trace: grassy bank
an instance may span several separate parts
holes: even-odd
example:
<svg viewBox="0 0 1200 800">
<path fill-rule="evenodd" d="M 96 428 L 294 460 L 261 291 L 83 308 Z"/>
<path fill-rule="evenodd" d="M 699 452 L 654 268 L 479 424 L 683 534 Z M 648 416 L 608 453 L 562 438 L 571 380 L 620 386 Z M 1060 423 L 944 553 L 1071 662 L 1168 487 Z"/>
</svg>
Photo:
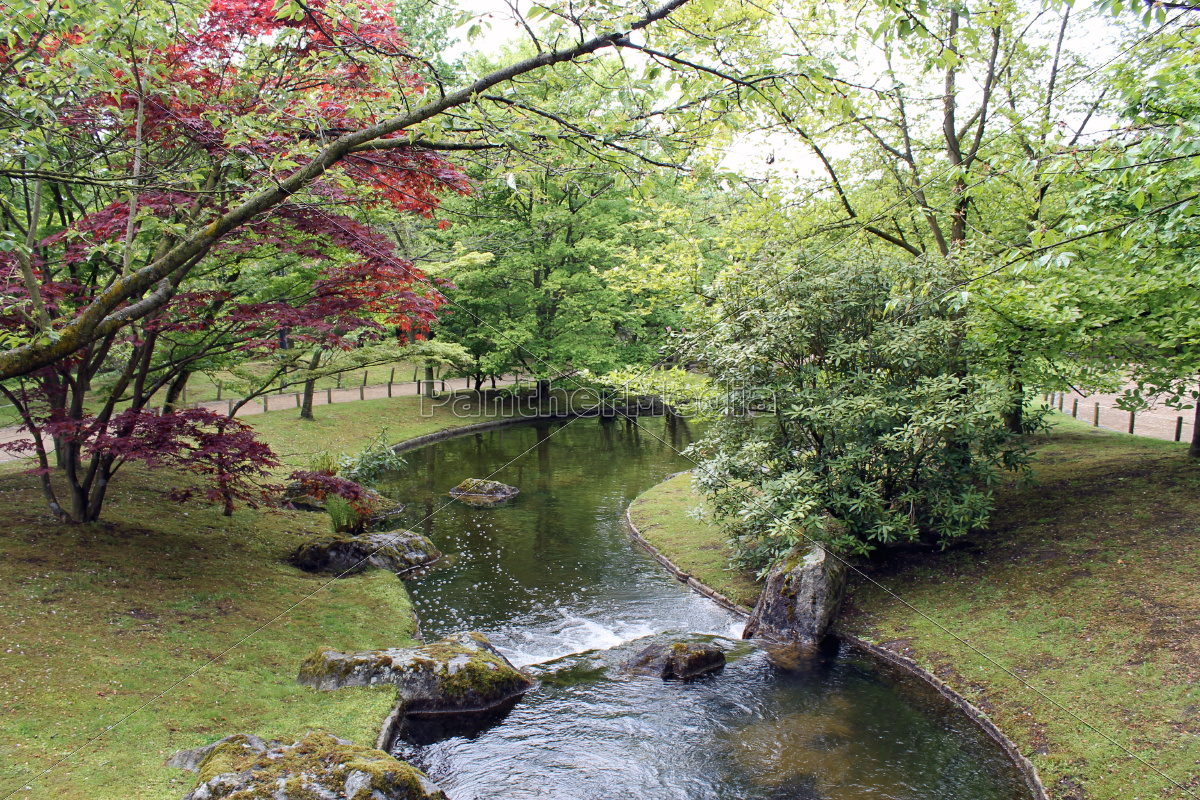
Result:
<svg viewBox="0 0 1200 800">
<path fill-rule="evenodd" d="M 414 618 L 402 583 L 389 573 L 374 571 L 332 583 L 289 566 L 283 559 L 305 538 L 328 532 L 328 517 L 297 512 L 239 511 L 230 519 L 200 504 L 176 505 L 164 496 L 179 480 L 168 472 L 128 468 L 115 479 L 101 523 L 61 526 L 48 516 L 34 477 L 21 472 L 27 464 L 0 464 L 0 607 L 0 797 L 37 798 L 171 798 L 191 788 L 192 776 L 161 766 L 176 749 L 198 746 L 237 731 L 286 738 L 316 728 L 371 745 L 393 700 L 390 691 L 357 689 L 322 694 L 294 683 L 300 662 L 320 645 L 356 649 L 405 644 L 413 634 Z M 301 422 L 293 409 L 254 417 L 251 422 L 291 466 L 302 466 L 320 450 L 356 451 L 386 424 L 394 441 L 476 421 L 438 408 L 431 417 L 419 417 L 417 397 L 319 407 L 317 421 Z"/>
<path fill-rule="evenodd" d="M 1038 767 L 1051 796 L 1065 800 L 1184 798 L 1200 794 L 1200 482 L 1200 467 L 1186 459 L 1182 445 L 1103 432 L 1056 414 L 1057 427 L 1052 435 L 1038 437 L 1038 484 L 1032 488 L 1003 487 L 990 530 L 945 551 L 909 551 L 884 562 L 863 565 L 867 577 L 853 579 L 842 627 L 913 658 L 988 713 Z M 686 476 L 640 497 L 635 519 L 653 523 L 643 534 L 677 563 L 717 588 L 734 585 L 720 567 L 720 533 L 683 518 L 681 511 L 697 502 L 686 494 Z"/>
<path fill-rule="evenodd" d="M 629 510 L 630 519 L 639 532 L 676 566 L 736 603 L 753 608 L 761 589 L 750 575 L 729 568 L 730 551 L 717 527 L 691 518 L 688 513 L 700 504 L 700 498 L 691 491 L 691 474 L 682 473 L 651 488 L 636 498 Z"/>
<path fill-rule="evenodd" d="M 366 382 L 370 385 L 385 384 L 394 373 L 397 384 L 413 384 L 414 365 L 408 362 L 396 362 L 344 371 L 340 376 L 335 375 L 318 378 L 315 383 L 316 391 L 321 392 L 328 388 L 354 388 Z M 227 372 L 217 372 L 211 375 L 204 373 L 193 373 L 189 379 L 181 403 L 185 405 L 219 400 L 240 399 L 247 391 L 245 386 L 238 388 L 240 382 Z M 243 368 L 250 374 L 264 379 L 274 374 L 276 367 L 272 362 L 260 361 L 247 363 Z M 0 427 L 21 425 L 21 420 L 15 409 L 6 402 L 0 402 Z M 148 405 L 152 407 L 162 404 L 166 396 L 166 390 L 162 388 Z M 94 412 L 103 399 L 89 396 L 85 407 Z M 303 383 L 286 386 L 286 391 L 291 392 L 303 390 Z M 119 403 L 118 408 L 126 408 L 128 403 Z"/>
</svg>

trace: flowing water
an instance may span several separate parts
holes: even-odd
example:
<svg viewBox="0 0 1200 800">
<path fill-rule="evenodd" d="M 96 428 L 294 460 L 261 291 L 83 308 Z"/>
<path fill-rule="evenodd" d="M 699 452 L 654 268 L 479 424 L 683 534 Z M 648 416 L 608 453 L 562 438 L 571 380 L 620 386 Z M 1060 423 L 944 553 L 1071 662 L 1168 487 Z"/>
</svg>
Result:
<svg viewBox="0 0 1200 800">
<path fill-rule="evenodd" d="M 635 495 L 691 463 L 677 454 L 691 436 L 685 423 L 642 417 L 636 423 L 590 419 L 504 428 L 445 441 L 406 454 L 408 469 L 388 476 L 379 487 L 408 504 L 406 525 L 427 534 L 446 555 L 440 565 L 408 584 L 428 641 L 463 629 L 483 631 L 510 660 L 534 673 L 541 684 L 510 710 L 460 728 L 413 727 L 395 743 L 393 752 L 426 770 L 453 800 L 547 798 L 566 800 L 666 799 L 800 800 L 1010 800 L 1030 797 L 1019 771 L 976 726 L 929 688 L 849 648 L 771 652 L 738 638 L 744 621 L 692 592 L 630 543 L 622 514 Z M 715 642 L 727 651 L 728 665 L 718 672 L 687 682 L 623 675 L 617 665 L 653 641 L 682 638 Z M 446 491 L 467 477 L 486 477 L 519 487 L 521 495 L 496 509 L 478 509 L 449 500 Z"/>
</svg>

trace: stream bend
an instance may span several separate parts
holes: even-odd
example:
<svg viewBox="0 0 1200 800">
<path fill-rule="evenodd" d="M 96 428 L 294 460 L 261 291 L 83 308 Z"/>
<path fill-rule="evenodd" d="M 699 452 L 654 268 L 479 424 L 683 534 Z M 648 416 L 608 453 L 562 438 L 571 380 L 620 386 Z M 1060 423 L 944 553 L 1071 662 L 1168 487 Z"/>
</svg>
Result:
<svg viewBox="0 0 1200 800">
<path fill-rule="evenodd" d="M 407 467 L 380 480 L 380 488 L 408 504 L 404 524 L 429 536 L 446 555 L 442 565 L 407 583 L 428 639 L 463 630 L 480 630 L 517 665 L 528 668 L 542 684 L 509 711 L 454 729 L 408 727 L 392 752 L 422 768 L 456 800 L 491 798 L 742 800 L 1006 800 L 1030 797 L 1023 776 L 1002 750 L 959 710 L 929 687 L 849 645 L 782 658 L 739 638 L 742 619 L 690 590 L 632 544 L 625 531 L 624 510 L 637 494 L 691 463 L 676 453 L 691 441 L 687 425 L 660 417 L 636 421 L 584 419 L 498 428 L 438 442 L 406 453 Z M 686 683 L 622 675 L 616 665 L 653 641 L 679 638 L 714 642 L 728 651 L 725 669 Z M 493 510 L 446 503 L 448 489 L 467 477 L 488 477 L 520 488 L 519 497 Z"/>
</svg>

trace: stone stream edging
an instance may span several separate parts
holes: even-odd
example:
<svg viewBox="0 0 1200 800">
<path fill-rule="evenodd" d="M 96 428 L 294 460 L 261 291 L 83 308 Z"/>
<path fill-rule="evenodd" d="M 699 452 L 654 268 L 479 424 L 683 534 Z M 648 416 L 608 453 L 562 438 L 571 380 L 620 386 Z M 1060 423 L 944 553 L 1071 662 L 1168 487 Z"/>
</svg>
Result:
<svg viewBox="0 0 1200 800">
<path fill-rule="evenodd" d="M 917 664 L 914 660 L 835 627 L 834 633 L 837 637 L 866 651 L 878 658 L 923 681 L 956 706 L 998 744 L 1023 775 L 1034 800 L 1048 800 L 1048 795 L 1035 766 L 984 712 L 933 674 Z M 753 611 L 702 583 L 676 565 L 642 535 L 630 517 L 632 505 L 624 515 L 629 536 L 671 574 L 694 591 L 744 618 L 749 618 Z"/>
</svg>

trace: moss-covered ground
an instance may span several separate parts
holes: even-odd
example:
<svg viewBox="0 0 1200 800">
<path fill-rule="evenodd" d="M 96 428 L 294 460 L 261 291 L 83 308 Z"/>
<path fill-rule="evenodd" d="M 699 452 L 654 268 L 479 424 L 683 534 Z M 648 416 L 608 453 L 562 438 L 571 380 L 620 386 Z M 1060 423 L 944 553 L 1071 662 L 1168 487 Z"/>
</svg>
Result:
<svg viewBox="0 0 1200 800">
<path fill-rule="evenodd" d="M 1096 430 L 1057 414 L 1054 432 L 1035 440 L 1038 457 L 1036 486 L 1002 486 L 990 530 L 946 550 L 910 550 L 862 565 L 864 574 L 854 577 L 840 626 L 915 659 L 989 714 L 1038 767 L 1051 797 L 1063 800 L 1139 800 L 1200 797 L 1200 465 L 1185 458 L 1185 446 Z M 635 524 L 674 561 L 720 591 L 735 594 L 738 583 L 723 570 L 720 531 L 699 525 L 682 514 L 697 503 L 684 476 L 648 492 L 635 505 Z"/>
<path fill-rule="evenodd" d="M 195 776 L 161 766 L 173 750 L 198 746 L 239 731 L 286 739 L 316 728 L 371 746 L 394 697 L 389 689 L 354 689 L 322 694 L 294 682 L 301 662 L 321 645 L 350 650 L 407 644 L 413 633 L 413 615 L 402 583 L 389 573 L 374 571 L 340 580 L 306 574 L 286 564 L 284 558 L 304 539 L 330 532 L 326 515 L 239 509 L 231 519 L 202 504 L 175 505 L 165 494 L 181 480 L 172 473 L 127 467 L 114 481 L 100 523 L 62 526 L 47 514 L 35 477 L 23 473 L 26 463 L 0 464 L 0 688 L 0 798 L 172 798 L 191 788 Z M 316 422 L 300 422 L 294 410 L 255 416 L 251 421 L 291 466 L 304 466 L 314 451 L 356 451 L 386 424 L 394 440 L 479 421 L 442 412 L 421 418 L 415 397 L 319 407 Z"/>
</svg>

